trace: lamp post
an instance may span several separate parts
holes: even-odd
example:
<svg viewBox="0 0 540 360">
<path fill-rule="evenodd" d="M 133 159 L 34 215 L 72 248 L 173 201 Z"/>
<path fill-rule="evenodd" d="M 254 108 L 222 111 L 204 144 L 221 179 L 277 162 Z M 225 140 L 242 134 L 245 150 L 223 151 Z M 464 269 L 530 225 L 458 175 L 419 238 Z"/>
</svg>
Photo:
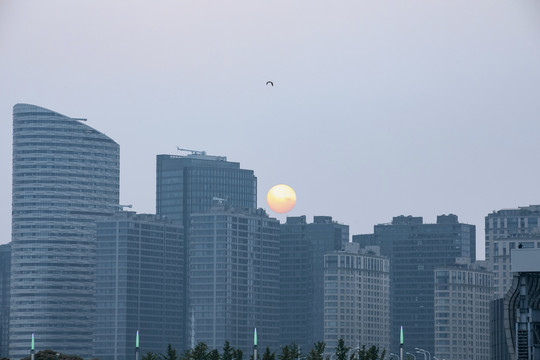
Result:
<svg viewBox="0 0 540 360">
<path fill-rule="evenodd" d="M 136 341 L 135 356 L 135 360 L 139 360 L 139 330 L 137 330 L 136 335 Z"/>
<path fill-rule="evenodd" d="M 416 360 L 416 355 L 413 354 L 409 352 L 406 352 L 407 355 L 411 355 L 412 356 L 414 360 Z"/>
<path fill-rule="evenodd" d="M 399 356 L 393 353 L 390 353 L 390 360 L 394 357 L 398 358 L 398 360 L 399 360 Z"/>
<path fill-rule="evenodd" d="M 254 331 L 254 335 L 253 352 L 253 359 L 256 360 L 258 359 L 257 354 L 257 332 L 255 327 Z"/>
<path fill-rule="evenodd" d="M 417 349 L 417 353 L 422 353 L 424 356 L 424 360 L 431 360 L 431 356 L 429 352 L 429 351 L 419 348 L 415 348 L 416 351 Z"/>
<path fill-rule="evenodd" d="M 32 333 L 31 344 L 31 360 L 34 360 L 35 355 L 34 340 L 34 333 Z"/>
</svg>

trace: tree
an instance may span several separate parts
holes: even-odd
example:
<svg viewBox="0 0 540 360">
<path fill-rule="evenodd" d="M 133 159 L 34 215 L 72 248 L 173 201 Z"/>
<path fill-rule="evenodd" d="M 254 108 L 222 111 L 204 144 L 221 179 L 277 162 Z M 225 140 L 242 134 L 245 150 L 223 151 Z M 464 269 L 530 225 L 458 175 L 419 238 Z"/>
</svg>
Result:
<svg viewBox="0 0 540 360">
<path fill-rule="evenodd" d="M 203 342 L 199 342 L 193 349 L 191 352 L 191 360 L 207 360 L 208 352 L 208 346 Z"/>
<path fill-rule="evenodd" d="M 351 348 L 345 345 L 344 341 L 343 339 L 339 339 L 338 342 L 338 344 L 335 351 L 336 359 L 339 360 L 347 360 L 348 356 L 347 355 L 349 351 Z"/>
<path fill-rule="evenodd" d="M 142 356 L 142 360 L 160 360 L 160 358 L 158 354 L 150 352 L 147 352 L 147 354 Z"/>
<path fill-rule="evenodd" d="M 76 355 L 63 354 L 52 350 L 42 350 L 35 353 L 35 360 L 83 360 L 82 358 Z M 28 356 L 22 359 L 23 360 L 30 360 L 30 356 Z"/>
<path fill-rule="evenodd" d="M 264 354 L 263 352 L 262 360 L 275 360 L 275 353 L 270 351 L 269 347 L 266 347 Z"/>
<path fill-rule="evenodd" d="M 286 345 L 282 348 L 282 352 L 278 355 L 278 359 L 281 360 L 297 360 L 299 359 L 301 355 L 300 348 L 293 341 L 293 343 Z"/>
<path fill-rule="evenodd" d="M 233 360 L 233 358 L 234 348 L 230 346 L 230 345 L 229 341 L 225 341 L 223 348 L 223 351 L 221 355 L 221 360 Z"/>
<path fill-rule="evenodd" d="M 216 349 L 212 349 L 207 355 L 207 360 L 220 360 L 220 355 L 218 350 Z"/>
<path fill-rule="evenodd" d="M 240 349 L 237 349 L 233 350 L 233 360 L 243 360 L 243 351 Z"/>
<path fill-rule="evenodd" d="M 168 344 L 167 350 L 166 354 L 159 354 L 159 356 L 161 359 L 162 360 L 179 360 L 179 358 L 178 356 L 175 348 L 173 348 L 171 344 Z"/>
<path fill-rule="evenodd" d="M 310 351 L 308 355 L 306 356 L 306 360 L 325 360 L 324 355 L 324 353 L 326 345 L 324 342 L 319 341 L 315 343 L 314 343 L 313 347 Z"/>
</svg>

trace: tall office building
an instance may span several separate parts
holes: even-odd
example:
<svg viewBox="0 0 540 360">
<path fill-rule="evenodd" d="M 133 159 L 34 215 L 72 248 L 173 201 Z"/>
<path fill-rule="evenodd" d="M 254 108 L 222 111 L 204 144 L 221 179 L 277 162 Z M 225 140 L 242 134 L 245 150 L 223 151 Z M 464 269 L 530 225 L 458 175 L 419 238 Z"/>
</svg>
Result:
<svg viewBox="0 0 540 360">
<path fill-rule="evenodd" d="M 349 239 L 349 226 L 334 222 L 330 216 L 315 216 L 313 223 L 307 223 L 305 215 L 300 217 L 287 217 L 286 223 L 280 225 L 280 282 L 281 304 L 280 316 L 281 322 L 281 344 L 286 344 L 294 342 L 301 347 L 302 351 L 308 351 L 316 341 L 322 341 L 324 334 L 324 258 L 325 252 L 342 250 Z"/>
<path fill-rule="evenodd" d="M 381 256 L 378 247 L 369 247 L 362 249 L 356 243 L 350 243 L 345 245 L 345 250 L 329 252 L 324 255 L 324 340 L 326 344 L 326 352 L 329 356 L 334 353 L 339 339 L 344 339 L 345 345 L 355 349 L 364 346 L 368 348 L 375 346 L 382 350 L 389 351 L 390 321 L 389 303 L 390 299 L 389 260 Z"/>
<path fill-rule="evenodd" d="M 470 258 L 458 258 L 455 264 L 436 267 L 434 276 L 435 284 L 435 351 L 433 355 L 440 359 L 455 360 L 467 359 L 472 360 L 492 360 L 490 340 L 490 308 L 493 291 L 492 284 L 492 274 L 481 261 L 471 263 Z"/>
<path fill-rule="evenodd" d="M 9 342 L 9 327 L 10 293 L 10 283 L 11 261 L 11 245 L 9 242 L 8 244 L 0 245 L 0 358 L 8 358 Z"/>
<path fill-rule="evenodd" d="M 156 214 L 166 216 L 172 220 L 182 222 L 188 231 L 187 226 L 191 213 L 209 211 L 214 198 L 225 199 L 229 207 L 257 209 L 257 180 L 252 170 L 241 169 L 239 163 L 227 161 L 226 157 L 206 155 L 206 152 L 194 152 L 188 156 L 162 155 L 157 155 L 156 206 Z"/>
<path fill-rule="evenodd" d="M 207 212 L 191 214 L 191 227 L 189 251 L 190 335 L 190 346 L 203 341 L 211 348 L 221 348 L 227 340 L 232 346 L 242 349 L 245 354 L 250 354 L 253 344 L 253 330 L 257 329 L 259 345 L 263 350 L 266 346 L 276 350 L 279 345 L 279 225 L 278 219 L 270 218 L 263 209 L 237 209 L 217 204 Z"/>
<path fill-rule="evenodd" d="M 400 327 L 403 326 L 406 336 L 405 350 L 413 353 L 415 347 L 434 353 L 434 268 L 446 264 L 454 264 L 456 258 L 465 257 L 475 261 L 475 226 L 459 223 L 456 215 L 438 215 L 436 224 L 424 224 L 422 217 L 402 216 L 394 217 L 392 223 L 376 225 L 373 234 L 353 236 L 353 242 L 358 242 L 361 246 L 376 245 L 381 247 L 381 254 L 390 258 L 391 300 L 390 304 L 391 318 L 391 342 L 390 347 L 393 352 L 398 352 Z"/>
<path fill-rule="evenodd" d="M 520 207 L 516 209 L 505 209 L 493 212 L 485 217 L 485 254 L 489 269 L 493 271 L 494 275 L 495 299 L 503 298 L 510 287 L 513 275 L 510 268 L 510 253 L 512 249 L 517 249 L 521 243 L 522 248 L 540 248 L 540 229 L 539 225 L 540 217 L 540 205 L 532 205 L 527 207 Z"/>
<path fill-rule="evenodd" d="M 227 161 L 225 156 L 212 156 L 200 151 L 191 151 L 192 153 L 186 156 L 168 155 L 157 155 L 156 202 L 156 214 L 166 216 L 174 222 L 182 224 L 184 228 L 185 249 L 189 247 L 190 237 L 190 214 L 209 211 L 214 201 L 221 201 L 232 207 L 250 209 L 257 209 L 257 180 L 252 170 L 241 169 L 239 163 Z M 186 269 L 184 280 L 185 293 L 189 296 L 188 280 Z M 187 314 L 188 309 L 184 306 L 183 313 L 186 325 L 189 321 Z M 184 264 L 188 265 L 187 256 L 189 252 L 185 251 Z M 179 347 L 180 350 L 186 349 L 186 343 Z"/>
<path fill-rule="evenodd" d="M 71 118 L 41 107 L 25 104 L 16 104 L 13 110 L 13 158 L 11 292 L 10 335 L 10 358 L 20 358 L 27 355 L 31 334 L 35 334 L 36 349 L 48 349 L 88 357 L 92 356 L 92 326 L 94 303 L 95 237 L 95 221 L 117 211 L 119 194 L 119 146 L 113 140 L 85 124 L 83 119 Z"/>
<path fill-rule="evenodd" d="M 184 297 L 183 288 L 183 228 L 155 215 L 139 214 L 132 212 L 119 212 L 113 216 L 97 223 L 96 310 L 94 333 L 94 356 L 102 360 L 125 360 L 132 359 L 135 346 L 136 332 L 140 330 L 140 351 L 142 355 L 148 352 L 164 353 L 169 343 L 177 348 L 184 343 L 184 319 L 182 315 Z"/>
</svg>

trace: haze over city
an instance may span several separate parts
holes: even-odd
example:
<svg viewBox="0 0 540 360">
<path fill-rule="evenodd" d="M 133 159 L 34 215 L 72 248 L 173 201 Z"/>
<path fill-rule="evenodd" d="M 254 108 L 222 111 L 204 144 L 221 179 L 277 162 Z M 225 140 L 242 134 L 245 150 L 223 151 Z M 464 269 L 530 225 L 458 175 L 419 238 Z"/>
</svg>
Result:
<svg viewBox="0 0 540 360">
<path fill-rule="evenodd" d="M 11 215 L 12 108 L 15 103 L 31 103 L 74 117 L 88 118 L 88 125 L 112 137 L 121 147 L 120 203 L 131 204 L 136 212 L 155 213 L 156 154 L 176 154 L 176 146 L 222 156 L 254 171 L 258 179 L 258 206 L 268 209 L 265 192 L 277 183 L 292 185 L 297 195 L 296 207 L 287 215 L 270 214 L 282 220 L 287 216 L 328 215 L 350 227 L 350 234 L 372 233 L 373 225 L 391 221 L 394 215 L 424 216 L 425 222 L 435 222 L 436 215 L 455 213 L 461 222 L 477 225 L 477 254 L 483 259 L 484 217 L 493 210 L 539 203 L 535 190 L 540 171 L 534 159 L 539 150 L 537 135 L 540 129 L 540 4 L 535 1 L 365 1 L 216 1 L 144 1 L 51 1 L 0 1 L 0 112 L 4 120 L 0 138 L 0 194 L 0 244 L 10 241 Z"/>
</svg>

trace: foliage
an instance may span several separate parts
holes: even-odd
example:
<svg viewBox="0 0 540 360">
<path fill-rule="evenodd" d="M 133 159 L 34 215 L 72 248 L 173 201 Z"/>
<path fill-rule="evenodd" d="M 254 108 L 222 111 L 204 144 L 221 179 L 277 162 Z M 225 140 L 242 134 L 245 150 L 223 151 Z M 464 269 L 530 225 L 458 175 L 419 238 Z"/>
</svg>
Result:
<svg viewBox="0 0 540 360">
<path fill-rule="evenodd" d="M 233 360 L 243 360 L 243 351 L 240 349 L 237 349 L 233 350 Z"/>
<path fill-rule="evenodd" d="M 190 359 L 193 360 L 207 360 L 208 352 L 208 347 L 204 342 L 200 342 L 196 344 L 196 345 L 192 350 Z"/>
<path fill-rule="evenodd" d="M 142 360 L 160 360 L 160 356 L 158 354 L 150 352 L 146 352 L 148 353 L 142 356 Z"/>
<path fill-rule="evenodd" d="M 51 350 L 42 350 L 35 353 L 35 360 L 83 360 L 82 358 L 76 355 L 71 355 L 59 353 L 55 351 Z M 26 357 L 21 360 L 30 360 L 30 355 Z"/>
<path fill-rule="evenodd" d="M 212 349 L 207 355 L 207 360 L 220 360 L 220 355 L 217 349 Z"/>
<path fill-rule="evenodd" d="M 262 360 L 275 360 L 275 353 L 270 351 L 269 347 L 266 347 L 264 354 L 263 352 Z"/>
<path fill-rule="evenodd" d="M 315 343 L 314 343 L 313 347 L 310 351 L 308 355 L 306 356 L 306 360 L 325 360 L 324 353 L 326 345 L 324 342 L 319 341 Z"/>
<path fill-rule="evenodd" d="M 233 356 L 234 348 L 230 346 L 230 345 L 229 341 L 225 341 L 225 343 L 223 347 L 223 351 L 220 358 L 222 360 L 233 360 Z"/>
<path fill-rule="evenodd" d="M 278 355 L 278 359 L 281 360 L 297 360 L 300 358 L 301 354 L 300 349 L 297 344 L 293 342 L 292 344 L 286 345 L 282 348 L 282 352 Z"/>
<path fill-rule="evenodd" d="M 336 359 L 339 360 L 347 360 L 348 358 L 347 354 L 351 348 L 345 345 L 344 341 L 343 339 L 339 339 L 338 342 L 338 344 L 335 350 Z"/>
<path fill-rule="evenodd" d="M 176 349 L 171 346 L 173 345 L 169 344 L 168 345 L 166 354 L 161 354 L 158 356 L 162 359 L 160 360 L 179 360 L 179 358 L 176 352 Z"/>
<path fill-rule="evenodd" d="M 382 360 L 384 359 L 386 354 L 386 350 L 383 350 L 381 354 L 379 356 L 379 348 L 375 346 L 372 346 L 368 349 L 366 349 L 366 345 L 362 345 L 361 347 L 356 349 L 352 354 L 350 358 L 352 360 Z"/>
</svg>

